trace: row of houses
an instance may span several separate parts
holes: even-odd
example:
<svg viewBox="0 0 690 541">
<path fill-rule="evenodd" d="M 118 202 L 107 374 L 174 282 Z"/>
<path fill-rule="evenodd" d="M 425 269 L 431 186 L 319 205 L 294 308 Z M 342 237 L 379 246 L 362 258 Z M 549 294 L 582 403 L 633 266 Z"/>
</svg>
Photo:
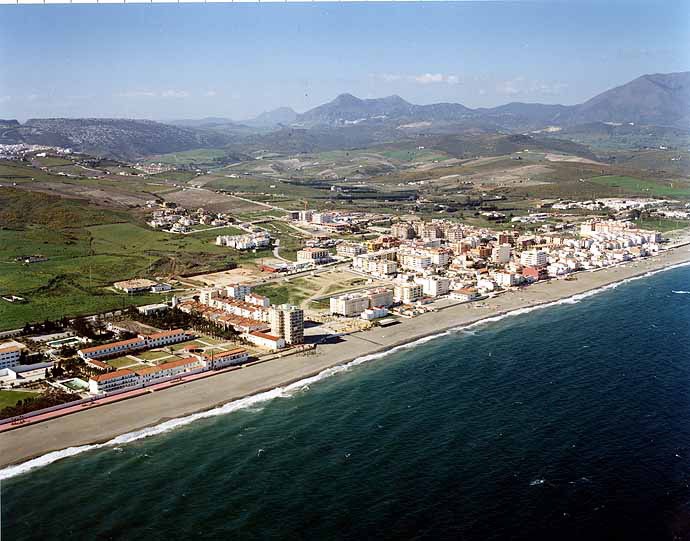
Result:
<svg viewBox="0 0 690 541">
<path fill-rule="evenodd" d="M 78 350 L 78 355 L 85 360 L 89 360 L 119 356 L 129 352 L 162 347 L 191 339 L 193 336 L 182 329 L 174 329 L 176 330 L 163 331 L 147 335 L 140 334 L 138 337 L 91 347 Z"/>
<path fill-rule="evenodd" d="M 146 367 L 136 370 L 122 369 L 93 376 L 89 379 L 89 393 L 99 395 L 145 387 L 156 383 L 160 383 L 184 375 L 189 375 L 246 363 L 248 359 L 248 353 L 246 349 L 239 348 L 211 355 L 193 355 L 189 357 L 172 361 L 155 366 Z"/>
</svg>

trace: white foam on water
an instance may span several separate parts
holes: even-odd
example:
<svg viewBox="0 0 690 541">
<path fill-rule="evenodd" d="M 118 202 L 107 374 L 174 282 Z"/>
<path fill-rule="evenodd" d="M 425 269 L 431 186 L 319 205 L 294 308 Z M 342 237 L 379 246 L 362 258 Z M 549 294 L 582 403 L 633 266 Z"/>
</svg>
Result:
<svg viewBox="0 0 690 541">
<path fill-rule="evenodd" d="M 677 294 L 690 294 L 690 291 L 678 290 L 672 290 L 672 293 Z"/>
<path fill-rule="evenodd" d="M 118 436 L 104 443 L 71 447 L 58 451 L 51 452 L 20 464 L 0 469 L 0 480 L 8 479 L 48 465 L 62 459 L 100 448 L 117 446 L 171 431 L 180 427 L 188 425 L 200 419 L 210 418 L 249 408 L 256 408 L 257 404 L 278 398 L 288 398 L 317 382 L 347 371 L 356 366 L 379 359 L 396 352 L 413 348 L 436 339 L 461 331 L 467 332 L 476 327 L 549 307 L 566 304 L 577 304 L 583 300 L 603 292 L 614 289 L 624 284 L 649 277 L 662 272 L 690 265 L 690 261 L 660 269 L 612 283 L 602 287 L 555 301 L 518 309 L 483 319 L 473 323 L 453 328 L 394 347 L 388 350 L 363 356 L 346 363 L 326 369 L 313 376 L 305 378 L 282 387 L 278 387 L 261 393 L 233 401 L 215 408 L 183 417 L 172 419 L 151 427 L 141 429 Z"/>
</svg>

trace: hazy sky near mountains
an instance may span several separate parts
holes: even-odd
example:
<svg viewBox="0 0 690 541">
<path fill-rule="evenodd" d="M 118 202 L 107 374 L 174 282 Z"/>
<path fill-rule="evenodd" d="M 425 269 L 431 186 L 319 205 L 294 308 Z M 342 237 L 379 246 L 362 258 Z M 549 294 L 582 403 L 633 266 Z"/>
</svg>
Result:
<svg viewBox="0 0 690 541">
<path fill-rule="evenodd" d="M 217 116 L 244 119 L 278 106 L 291 106 L 300 113 L 346 91 L 362 98 L 398 94 L 412 103 L 459 102 L 471 107 L 498 105 L 513 101 L 573 104 L 646 73 L 690 70 L 690 2 L 536 2 L 241 4 L 212 4 L 0 6 L 0 118 L 105 116 L 165 119 Z"/>
</svg>

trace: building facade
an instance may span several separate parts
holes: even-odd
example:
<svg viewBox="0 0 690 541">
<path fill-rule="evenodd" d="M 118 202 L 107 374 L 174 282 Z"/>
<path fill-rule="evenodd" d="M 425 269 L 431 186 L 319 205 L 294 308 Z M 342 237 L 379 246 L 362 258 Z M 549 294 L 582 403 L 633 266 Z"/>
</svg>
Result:
<svg viewBox="0 0 690 541">
<path fill-rule="evenodd" d="M 290 345 L 296 344 L 300 344 L 304 342 L 304 312 L 296 306 L 285 304 L 271 307 L 270 313 L 271 335 L 284 338 L 285 342 Z"/>
</svg>

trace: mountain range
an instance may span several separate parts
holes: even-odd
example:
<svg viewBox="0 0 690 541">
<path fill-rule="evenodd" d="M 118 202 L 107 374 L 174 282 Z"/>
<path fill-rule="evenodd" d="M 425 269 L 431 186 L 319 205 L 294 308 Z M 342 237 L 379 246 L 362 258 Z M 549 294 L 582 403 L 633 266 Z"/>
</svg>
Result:
<svg viewBox="0 0 690 541">
<path fill-rule="evenodd" d="M 122 119 L 32 119 L 22 124 L 14 120 L 0 120 L 0 144 L 26 143 L 70 147 L 78 151 L 124 159 L 201 148 L 230 148 L 244 152 L 262 149 L 290 152 L 306 152 L 322 149 L 351 148 L 421 136 L 459 135 L 471 132 L 514 134 L 547 130 L 579 133 L 583 130 L 602 130 L 601 124 L 631 126 L 627 132 L 639 125 L 679 129 L 683 134 L 690 130 L 690 72 L 644 75 L 623 85 L 610 89 L 580 104 L 570 106 L 532 103 L 510 103 L 496 107 L 471 109 L 459 103 L 413 104 L 398 96 L 362 100 L 350 94 L 341 94 L 331 101 L 300 114 L 288 107 L 282 107 L 240 122 L 225 118 L 210 118 L 162 122 Z"/>
<path fill-rule="evenodd" d="M 548 125 L 569 126 L 591 122 L 637 123 L 651 125 L 679 127 L 690 127 L 690 71 L 680 73 L 644 75 L 626 84 L 606 91 L 581 104 L 569 106 L 532 103 L 511 103 L 492 108 L 471 109 L 456 103 L 441 103 L 429 105 L 414 105 L 395 95 L 376 99 L 360 99 L 349 94 L 341 94 L 332 101 L 297 116 L 295 123 L 305 126 L 339 126 L 370 121 L 427 122 L 453 123 L 458 121 L 479 120 L 504 128 L 521 130 L 544 127 Z"/>
</svg>

